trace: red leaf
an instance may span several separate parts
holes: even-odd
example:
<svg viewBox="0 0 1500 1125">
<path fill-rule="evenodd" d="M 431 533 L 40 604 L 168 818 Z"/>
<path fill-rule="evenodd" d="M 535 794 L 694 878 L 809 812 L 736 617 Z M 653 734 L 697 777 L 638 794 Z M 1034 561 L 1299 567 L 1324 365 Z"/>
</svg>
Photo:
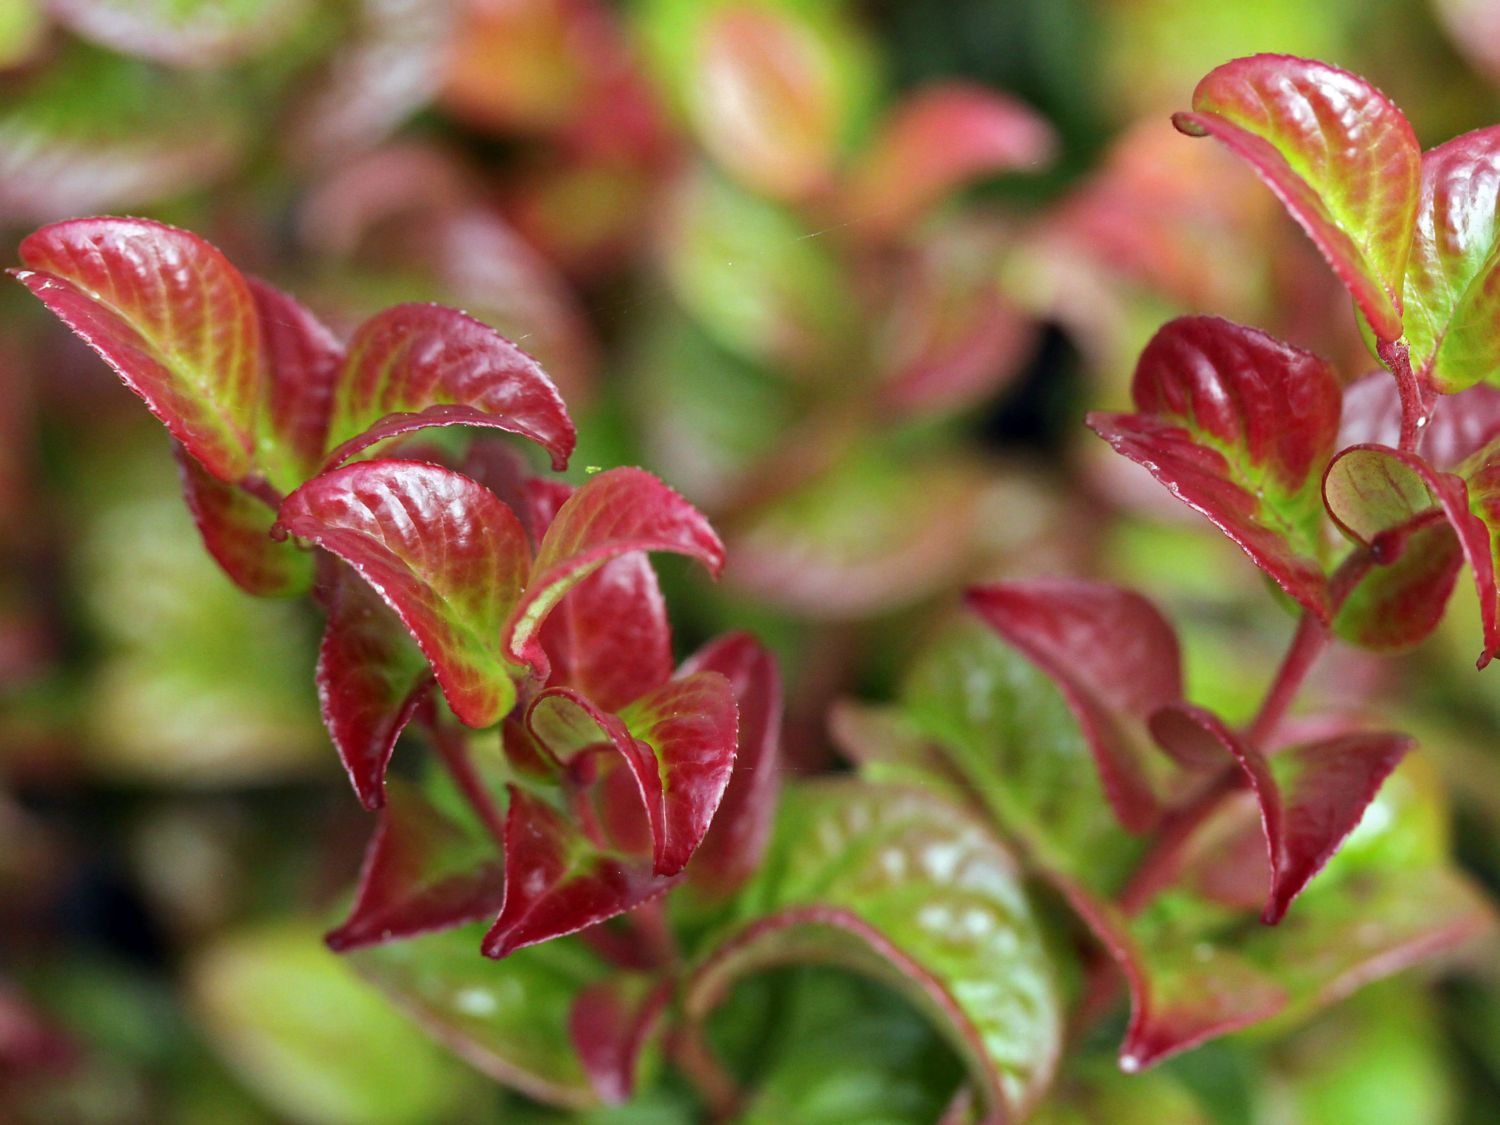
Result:
<svg viewBox="0 0 1500 1125">
<path fill-rule="evenodd" d="M 504 900 L 499 917 L 486 935 L 482 949 L 487 957 L 501 958 L 517 949 L 576 931 L 622 913 L 666 891 L 677 878 L 654 875 L 649 862 L 599 850 L 554 809 L 516 786 L 511 787 L 506 832 L 506 876 Z"/>
<path fill-rule="evenodd" d="M 1500 388 L 1480 384 L 1458 395 L 1438 396 L 1426 426 L 1420 430 L 1417 450 L 1429 464 L 1441 469 L 1450 469 L 1500 435 Z M 1341 450 L 1356 443 L 1397 447 L 1400 432 L 1401 410 L 1396 382 L 1383 370 L 1368 374 L 1344 388 L 1343 411 L 1336 447 Z"/>
<path fill-rule="evenodd" d="M 366 854 L 355 904 L 348 919 L 325 937 L 329 947 L 338 952 L 449 927 L 493 915 L 503 900 L 504 870 L 499 844 L 478 822 L 463 826 L 439 810 L 416 786 L 392 780 L 377 829 Z"/>
<path fill-rule="evenodd" d="M 1478 664 L 1482 669 L 1500 648 L 1500 596 L 1497 592 L 1490 536 L 1483 519 L 1471 512 L 1469 493 L 1463 476 L 1437 471 L 1418 455 L 1380 446 L 1363 445 L 1344 449 L 1328 468 L 1324 483 L 1325 504 L 1332 519 L 1351 538 L 1374 549 L 1378 562 L 1386 555 L 1393 561 L 1412 548 L 1412 532 L 1421 528 L 1424 520 L 1440 511 L 1452 528 L 1473 573 L 1479 600 L 1484 639 Z"/>
<path fill-rule="evenodd" d="M 276 517 L 273 508 L 236 485 L 227 484 L 212 476 L 176 442 L 172 443 L 186 502 L 210 555 L 237 585 L 252 595 L 266 597 L 296 597 L 306 592 L 311 586 L 314 570 L 314 557 L 290 542 L 276 542 L 269 534 Z"/>
<path fill-rule="evenodd" d="M 1269 925 L 1279 922 L 1292 902 L 1357 825 L 1384 780 L 1414 743 L 1401 734 L 1362 732 L 1295 746 L 1268 759 L 1261 750 L 1243 741 L 1210 712 L 1185 704 L 1170 704 L 1151 719 L 1151 730 L 1161 745 L 1176 756 L 1202 761 L 1226 751 L 1241 768 L 1258 802 L 1268 850 L 1271 874 L 1269 896 L 1261 919 Z"/>
<path fill-rule="evenodd" d="M 1317 245 L 1381 340 L 1394 341 L 1402 335 L 1402 289 L 1417 208 L 1422 155 L 1409 123 L 1394 105 L 1366 81 L 1325 63 L 1281 55 L 1262 54 L 1233 61 L 1215 69 L 1200 82 L 1193 95 L 1193 112 L 1174 115 L 1176 127 L 1192 136 L 1213 135 L 1251 165 Z"/>
<path fill-rule="evenodd" d="M 1141 355 L 1132 389 L 1139 415 L 1091 413 L 1087 423 L 1122 454 L 1145 467 L 1177 497 L 1206 516 L 1304 607 L 1326 622 L 1331 612 L 1319 558 L 1321 531 L 1320 474 L 1333 449 L 1340 412 L 1340 389 L 1327 363 L 1261 332 L 1212 317 L 1183 317 L 1164 325 Z"/>
<path fill-rule="evenodd" d="M 671 981 L 664 981 L 654 986 L 639 976 L 619 976 L 585 987 L 573 1001 L 568 1020 L 569 1036 L 597 1095 L 608 1104 L 623 1104 L 632 1097 L 642 1049 L 660 1023 L 671 994 Z"/>
<path fill-rule="evenodd" d="M 709 670 L 727 677 L 738 706 L 739 732 L 733 770 L 718 809 L 688 868 L 689 881 L 695 888 L 719 898 L 733 892 L 758 869 L 771 831 L 780 784 L 780 758 L 783 699 L 782 681 L 775 659 L 767 649 L 747 633 L 731 633 L 712 642 L 682 664 L 683 676 Z"/>
<path fill-rule="evenodd" d="M 318 594 L 328 619 L 319 650 L 316 677 L 322 717 L 341 760 L 364 807 L 375 810 L 384 804 L 384 774 L 396 742 L 431 683 L 431 675 L 419 650 L 412 643 L 401 622 L 373 590 L 342 564 L 330 563 Z"/>
<path fill-rule="evenodd" d="M 396 612 L 428 660 L 455 714 L 469 726 L 485 727 L 501 719 L 515 703 L 515 685 L 496 645 L 502 623 L 519 596 L 528 571 L 529 550 L 524 529 L 512 511 L 476 482 L 447 468 L 418 462 L 386 460 L 353 464 L 318 476 L 292 494 L 280 510 L 281 525 L 347 561 Z"/>
<path fill-rule="evenodd" d="M 970 589 L 966 603 L 1057 683 L 1089 741 L 1106 793 L 1121 824 L 1135 832 L 1153 826 L 1162 809 L 1143 723 L 1159 708 L 1182 698 L 1179 645 L 1170 625 L 1149 601 L 1127 590 L 1103 584 L 1063 579 L 1043 579 Z"/>
<path fill-rule="evenodd" d="M 1035 111 L 1017 101 L 981 85 L 953 81 L 916 90 L 886 121 L 850 184 L 851 207 L 856 217 L 875 223 L 880 230 L 891 231 L 907 225 L 929 207 L 974 178 L 1041 167 L 1053 157 L 1057 140 L 1050 126 Z"/>
<path fill-rule="evenodd" d="M 363 324 L 350 342 L 347 363 L 335 391 L 329 441 L 339 444 L 327 458 L 328 466 L 341 464 L 376 442 L 431 426 L 465 425 L 500 429 L 526 437 L 546 449 L 556 470 L 565 469 L 576 440 L 575 429 L 553 384 L 533 359 L 486 325 L 456 310 L 427 304 L 403 304 L 382 311 Z"/>
<path fill-rule="evenodd" d="M 276 485 L 291 490 L 315 473 L 325 454 L 334 386 L 344 359 L 344 349 L 323 324 L 294 298 L 255 278 L 247 278 L 260 325 L 265 400 L 262 428 L 276 445 L 282 459 L 281 472 L 267 472 Z"/>
<path fill-rule="evenodd" d="M 45 227 L 22 240 L 19 253 L 29 269 L 10 271 L 118 374 L 210 474 L 225 482 L 237 482 L 253 469 L 253 437 L 261 379 L 260 339 L 253 299 L 245 279 L 216 248 L 186 231 L 141 219 L 90 218 L 70 220 Z"/>
<path fill-rule="evenodd" d="M 650 474 L 635 468 L 617 468 L 592 477 L 561 505 L 543 537 L 526 591 L 506 625 L 504 650 L 511 659 L 530 666 L 546 680 L 550 664 L 537 635 L 546 617 L 568 591 L 613 558 L 638 551 L 671 551 L 699 559 L 716 577 L 724 563 L 723 545 L 702 515 L 679 495 Z"/>
</svg>

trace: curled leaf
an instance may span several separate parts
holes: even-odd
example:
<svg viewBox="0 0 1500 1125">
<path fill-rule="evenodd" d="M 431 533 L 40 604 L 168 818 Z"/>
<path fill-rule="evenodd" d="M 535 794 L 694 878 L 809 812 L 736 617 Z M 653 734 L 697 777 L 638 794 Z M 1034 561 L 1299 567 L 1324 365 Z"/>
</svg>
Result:
<svg viewBox="0 0 1500 1125">
<path fill-rule="evenodd" d="M 568 1017 L 569 1036 L 581 1062 L 602 1102 L 620 1105 L 631 1098 L 642 1051 L 655 1029 L 659 1026 L 671 993 L 670 981 L 654 984 L 650 979 L 638 975 L 614 977 L 585 988 L 574 1001 Z"/>
</svg>

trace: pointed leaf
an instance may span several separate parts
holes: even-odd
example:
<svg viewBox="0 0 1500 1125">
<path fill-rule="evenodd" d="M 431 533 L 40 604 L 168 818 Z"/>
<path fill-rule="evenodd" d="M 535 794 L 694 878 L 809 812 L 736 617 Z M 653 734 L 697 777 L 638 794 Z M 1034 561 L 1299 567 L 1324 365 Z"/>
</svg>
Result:
<svg viewBox="0 0 1500 1125">
<path fill-rule="evenodd" d="M 1038 925 L 1012 858 L 972 815 L 927 793 L 832 780 L 787 790 L 771 855 L 741 899 L 757 916 L 707 956 L 686 986 L 685 1009 L 690 1019 L 702 1020 L 743 976 L 770 966 L 801 962 L 832 963 L 882 981 L 907 997 L 953 1046 L 968 1067 L 990 1120 L 1020 1118 L 1046 1087 L 1058 1055 L 1062 1021 L 1055 981 Z"/>
<path fill-rule="evenodd" d="M 311 541 L 348 562 L 394 610 L 425 655 L 455 714 L 469 726 L 486 727 L 502 718 L 516 702 L 512 675 L 496 649 L 501 623 L 518 598 L 527 573 L 530 550 L 517 517 L 489 491 L 463 475 L 435 465 L 401 460 L 356 463 L 318 476 L 291 495 L 281 509 L 280 522 L 289 532 Z"/>
<path fill-rule="evenodd" d="M 1357 733 L 1284 749 L 1271 759 L 1229 730 L 1217 716 L 1200 708 L 1178 703 L 1162 709 L 1151 720 L 1152 731 L 1163 747 L 1176 755 L 1212 760 L 1218 752 L 1228 753 L 1239 766 L 1256 797 L 1267 844 L 1271 875 L 1269 895 L 1262 918 L 1268 925 L 1279 922 L 1293 900 L 1354 830 L 1382 783 L 1414 743 L 1408 736 L 1388 733 Z"/>
<path fill-rule="evenodd" d="M 1162 807 L 1150 746 L 1143 737 L 1145 720 L 1157 709 L 1182 697 L 1180 652 L 1172 627 L 1147 600 L 1124 589 L 1080 580 L 1041 580 L 976 588 L 967 594 L 968 605 L 1039 667 L 1058 685 L 1089 741 L 1105 791 L 1122 825 L 1136 832 L 1155 824 Z"/>
<path fill-rule="evenodd" d="M 535 360 L 487 326 L 461 312 L 435 305 L 403 304 L 385 310 L 364 323 L 350 341 L 347 361 L 334 394 L 329 443 L 336 445 L 326 464 L 338 465 L 378 442 L 430 426 L 464 425 L 499 429 L 525 437 L 546 449 L 556 470 L 565 468 L 577 436 L 557 390 Z"/>
<path fill-rule="evenodd" d="M 734 768 L 716 813 L 688 868 L 688 884 L 700 893 L 718 899 L 732 893 L 758 869 L 770 836 L 780 784 L 781 731 L 783 716 L 783 686 L 774 655 L 748 633 L 731 633 L 711 642 L 683 663 L 681 674 L 686 677 L 705 671 L 721 673 L 729 681 L 738 709 L 738 736 Z"/>
<path fill-rule="evenodd" d="M 491 917 L 500 909 L 505 876 L 500 841 L 490 834 L 472 810 L 460 808 L 452 799 L 445 810 L 416 785 L 392 780 L 378 826 L 366 854 L 356 900 L 347 920 L 326 936 L 327 945 L 337 953 Z"/>
<path fill-rule="evenodd" d="M 1321 523 L 1319 478 L 1332 452 L 1340 414 L 1340 389 L 1327 363 L 1261 332 L 1212 317 L 1184 317 L 1165 324 L 1142 353 L 1132 387 L 1138 414 L 1090 414 L 1088 424 L 1122 454 L 1145 467 L 1177 497 L 1209 518 L 1285 591 L 1325 622 L 1329 616 L 1328 594 L 1319 563 Z"/>
<path fill-rule="evenodd" d="M 724 547 L 703 516 L 680 496 L 647 472 L 626 466 L 594 475 L 562 504 L 543 537 L 525 594 L 514 610 L 505 630 L 505 652 L 515 661 L 530 665 L 544 680 L 550 665 L 537 635 L 546 617 L 568 591 L 613 558 L 633 552 L 670 551 L 698 559 L 717 577 L 724 564 Z"/>
<path fill-rule="evenodd" d="M 570 1039 L 597 1095 L 607 1104 L 624 1104 L 633 1094 L 641 1054 L 648 1040 L 660 1023 L 672 991 L 669 980 L 654 984 L 650 978 L 638 974 L 614 977 L 586 987 L 574 1000 L 568 1021 Z"/>
<path fill-rule="evenodd" d="M 395 744 L 433 680 L 421 652 L 412 642 L 401 621 L 374 590 L 345 565 L 330 562 L 317 594 L 328 620 L 319 650 L 316 678 L 322 716 L 333 743 L 363 805 L 371 810 L 384 804 L 384 774 Z"/>
<path fill-rule="evenodd" d="M 505 841 L 506 873 L 504 901 L 499 916 L 485 936 L 482 950 L 487 957 L 503 958 L 522 948 L 572 933 L 618 915 L 666 891 L 677 879 L 653 874 L 650 861 L 602 850 L 546 802 L 512 785 Z"/>
<path fill-rule="evenodd" d="M 1449 394 L 1500 375 L 1500 348 L 1494 328 L 1500 316 L 1500 183 L 1500 127 L 1489 127 L 1460 136 L 1423 154 L 1420 202 L 1416 218 L 1416 233 L 1407 272 L 1405 329 L 1414 370 L 1427 384 Z"/>
<path fill-rule="evenodd" d="M 313 475 L 323 459 L 327 444 L 329 417 L 335 384 L 345 352 L 332 333 L 295 299 L 254 277 L 246 279 L 255 303 L 262 344 L 264 402 L 260 419 L 261 441 L 271 447 L 261 453 L 268 461 L 265 474 L 279 487 L 289 491 Z"/>
<path fill-rule="evenodd" d="M 253 298 L 245 279 L 217 249 L 191 233 L 148 220 L 94 218 L 70 220 L 45 227 L 24 239 L 19 250 L 27 268 L 12 273 L 119 375 L 192 455 L 217 479 L 232 483 L 248 475 L 254 464 L 253 437 L 261 380 L 260 337 Z"/>
<path fill-rule="evenodd" d="M 1452 548 L 1445 538 L 1416 534 L 1432 520 L 1447 520 L 1472 571 L 1480 604 L 1484 643 L 1478 666 L 1482 668 L 1500 648 L 1500 596 L 1497 592 L 1490 537 L 1481 516 L 1470 510 L 1471 500 L 1463 476 L 1437 471 L 1418 455 L 1369 445 L 1346 448 L 1329 467 L 1324 483 L 1325 504 L 1335 523 L 1350 537 L 1372 548 L 1378 562 L 1387 557 L 1411 576 L 1392 587 L 1407 594 L 1406 599 L 1389 598 L 1353 604 L 1350 613 L 1394 614 L 1403 642 L 1418 640 L 1435 624 L 1452 583 Z M 1373 623 L 1340 614 L 1340 624 L 1355 639 L 1368 632 Z M 1391 620 L 1372 625 L 1388 634 Z"/>
<path fill-rule="evenodd" d="M 1460 395 L 1445 395 L 1437 398 L 1427 424 L 1421 429 L 1417 451 L 1434 467 L 1448 471 L 1500 435 L 1500 388 L 1479 385 Z M 1368 374 L 1344 388 L 1344 405 L 1336 447 L 1341 450 L 1355 444 L 1375 444 L 1396 448 L 1401 427 L 1401 410 L 1397 385 L 1388 373 L 1382 370 Z"/>
<path fill-rule="evenodd" d="M 310 589 L 314 573 L 314 556 L 288 541 L 276 542 L 269 533 L 277 515 L 269 505 L 236 485 L 227 484 L 212 476 L 175 441 L 173 445 L 186 502 L 208 551 L 229 577 L 246 592 L 260 597 L 296 597 Z"/>
<path fill-rule="evenodd" d="M 1421 152 L 1409 122 L 1383 94 L 1360 78 L 1322 62 L 1279 55 L 1258 55 L 1229 62 L 1206 75 L 1194 92 L 1193 112 L 1174 115 L 1174 122 L 1185 134 L 1214 136 L 1251 165 L 1318 246 L 1380 339 L 1392 342 L 1402 336 L 1402 290 L 1417 209 L 1421 176 Z"/>
<path fill-rule="evenodd" d="M 1048 124 L 1033 109 L 985 86 L 953 81 L 917 89 L 886 121 L 854 175 L 849 189 L 853 213 L 887 231 L 899 229 L 970 180 L 1010 172 L 1040 168 L 1054 155 L 1057 139 Z"/>
</svg>

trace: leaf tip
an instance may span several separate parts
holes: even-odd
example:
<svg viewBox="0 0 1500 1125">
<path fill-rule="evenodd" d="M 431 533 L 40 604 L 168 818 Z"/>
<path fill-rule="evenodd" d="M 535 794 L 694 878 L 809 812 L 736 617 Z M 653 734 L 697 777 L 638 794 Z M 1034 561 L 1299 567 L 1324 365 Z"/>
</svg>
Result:
<svg viewBox="0 0 1500 1125">
<path fill-rule="evenodd" d="M 1208 130 L 1201 122 L 1197 114 L 1185 112 L 1178 112 L 1171 115 L 1171 121 L 1174 127 L 1179 132 L 1186 136 L 1197 138 L 1208 136 Z"/>
</svg>

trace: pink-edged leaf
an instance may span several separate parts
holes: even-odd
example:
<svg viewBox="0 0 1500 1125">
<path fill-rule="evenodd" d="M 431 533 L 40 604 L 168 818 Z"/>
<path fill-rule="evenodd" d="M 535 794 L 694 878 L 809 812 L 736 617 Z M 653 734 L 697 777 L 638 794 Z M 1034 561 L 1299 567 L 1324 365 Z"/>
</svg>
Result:
<svg viewBox="0 0 1500 1125">
<path fill-rule="evenodd" d="M 1178 641 L 1170 625 L 1150 602 L 1135 593 L 1105 584 L 1063 579 L 1043 579 L 974 588 L 966 595 L 969 606 L 1056 682 L 1088 739 L 1108 798 L 1121 824 L 1134 831 L 1144 831 L 1157 821 L 1162 808 L 1158 769 L 1153 769 L 1152 751 L 1144 737 L 1144 723 L 1155 710 L 1182 697 L 1182 679 Z"/>
<path fill-rule="evenodd" d="M 575 687 L 605 711 L 615 711 L 671 678 L 673 663 L 670 624 L 655 572 L 645 553 L 628 553 L 606 563 L 567 593 L 543 624 L 538 638 L 551 670 L 549 684 Z"/>
<path fill-rule="evenodd" d="M 885 122 L 849 184 L 852 213 L 886 231 L 902 228 L 938 201 L 973 179 L 1040 167 L 1050 160 L 1056 149 L 1056 134 L 1031 107 L 978 84 L 950 82 L 917 89 Z"/>
<path fill-rule="evenodd" d="M 11 272 L 117 373 L 180 442 L 216 479 L 236 483 L 254 468 L 254 434 L 261 379 L 260 337 L 253 297 L 245 279 L 216 248 L 189 232 L 143 219 L 89 218 L 63 221 L 38 230 L 22 241 L 19 252 L 27 268 Z"/>
<path fill-rule="evenodd" d="M 471 813 L 462 819 L 448 814 L 415 785 L 393 780 L 387 788 L 387 800 L 365 858 L 355 902 L 348 918 L 325 937 L 328 946 L 338 952 L 433 931 L 492 916 L 500 909 L 503 897 L 504 867 L 499 841 Z"/>
<path fill-rule="evenodd" d="M 466 476 L 439 466 L 416 462 L 385 460 L 357 463 L 318 476 L 292 494 L 281 507 L 280 525 L 348 562 L 396 613 L 427 659 L 454 713 L 469 726 L 486 727 L 502 718 L 515 703 L 516 690 L 509 669 L 497 651 L 501 625 L 524 585 L 530 557 L 526 534 L 516 516 L 497 497 Z"/>
<path fill-rule="evenodd" d="M 636 468 L 622 467 L 593 476 L 560 506 L 540 544 L 529 585 L 506 626 L 504 650 L 512 660 L 529 665 L 544 679 L 550 666 L 538 634 L 547 616 L 567 592 L 612 559 L 634 552 L 669 551 L 695 558 L 717 576 L 724 564 L 724 547 L 703 516 L 683 498 L 652 475 Z"/>
<path fill-rule="evenodd" d="M 294 597 L 305 593 L 311 586 L 315 569 L 313 556 L 287 541 L 277 542 L 269 534 L 277 515 L 269 505 L 236 485 L 227 484 L 212 476 L 175 441 L 173 446 L 186 503 L 210 555 L 236 584 L 252 595 L 267 597 Z"/>
<path fill-rule="evenodd" d="M 1450 395 L 1483 380 L 1500 377 L 1500 345 L 1494 325 L 1500 318 L 1500 222 L 1500 127 L 1490 127 L 1461 135 L 1423 154 L 1421 192 L 1411 256 L 1407 269 L 1405 330 L 1413 368 L 1426 384 Z"/>
<path fill-rule="evenodd" d="M 1270 758 L 1232 732 L 1216 715 L 1191 705 L 1175 704 L 1162 709 L 1151 719 L 1151 729 L 1160 744 L 1173 755 L 1208 762 L 1227 752 L 1243 772 L 1259 806 L 1271 871 L 1269 894 L 1261 920 L 1270 925 L 1280 921 L 1292 901 L 1326 863 L 1358 823 L 1383 782 L 1414 743 L 1408 736 L 1388 733 L 1356 733 L 1287 748 Z"/>
<path fill-rule="evenodd" d="M 1257 330 L 1212 317 L 1183 317 L 1165 324 L 1142 353 L 1132 384 L 1137 415 L 1091 413 L 1087 423 L 1120 453 L 1148 469 L 1172 493 L 1211 520 L 1294 599 L 1326 623 L 1330 614 L 1327 589 L 1319 561 L 1321 528 L 1320 476 L 1332 452 L 1340 415 L 1340 389 L 1326 362 Z"/>
<path fill-rule="evenodd" d="M 964 1061 L 988 1121 L 1021 1119 L 1046 1088 L 1057 1060 L 1063 1021 L 1053 971 L 1039 926 L 1012 856 L 972 813 L 923 791 L 840 780 L 787 787 L 770 853 L 742 901 L 755 904 L 757 915 L 708 953 L 685 985 L 684 1006 L 689 1019 L 700 1022 L 745 975 L 789 962 L 831 964 L 869 976 L 893 988 L 924 1014 Z"/>
<path fill-rule="evenodd" d="M 1426 425 L 1420 430 L 1418 451 L 1432 467 L 1448 470 L 1500 436 L 1500 388 L 1480 385 L 1458 395 L 1438 396 Z M 1336 447 L 1341 450 L 1355 444 L 1376 444 L 1396 448 L 1402 420 L 1398 388 L 1388 372 L 1376 370 L 1348 385 L 1343 391 L 1343 411 Z"/>
<path fill-rule="evenodd" d="M 565 468 L 576 441 L 575 430 L 558 392 L 536 361 L 489 327 L 459 311 L 435 305 L 413 303 L 394 306 L 370 318 L 355 332 L 334 396 L 328 441 L 337 446 L 327 458 L 330 466 L 345 461 L 378 442 L 431 426 L 463 425 L 499 429 L 528 438 L 548 451 L 555 469 Z"/>
<path fill-rule="evenodd" d="M 521 948 L 569 934 L 622 913 L 666 891 L 677 879 L 653 874 L 650 861 L 601 850 L 548 803 L 512 785 L 506 829 L 506 875 L 504 900 L 499 916 L 486 935 L 482 949 L 486 956 L 500 959 Z"/>
<path fill-rule="evenodd" d="M 1451 544 L 1423 529 L 1436 520 L 1448 523 L 1473 574 L 1480 605 L 1484 644 L 1477 664 L 1482 668 L 1500 649 L 1500 596 L 1497 592 L 1490 534 L 1481 515 L 1470 510 L 1471 500 L 1464 476 L 1438 471 L 1418 455 L 1380 446 L 1362 445 L 1343 450 L 1327 470 L 1324 483 L 1325 504 L 1331 517 L 1344 533 L 1373 550 L 1377 563 L 1390 562 L 1404 580 L 1392 585 L 1392 591 L 1406 596 L 1361 601 L 1350 607 L 1350 613 L 1387 614 L 1386 626 L 1374 624 L 1388 633 L 1389 615 L 1409 623 L 1401 635 L 1417 641 L 1435 626 L 1452 584 L 1453 565 Z M 1365 630 L 1360 617 L 1347 618 L 1341 613 L 1342 624 L 1357 638 Z M 1379 580 L 1381 568 L 1377 566 L 1371 580 Z"/>
<path fill-rule="evenodd" d="M 319 585 L 318 598 L 328 619 L 319 649 L 316 676 L 322 718 L 358 797 L 368 810 L 383 805 L 385 770 L 400 735 L 433 682 L 424 657 L 381 597 L 349 568 L 330 560 Z"/>
<path fill-rule="evenodd" d="M 1458 471 L 1464 479 L 1471 516 L 1483 529 L 1488 541 L 1484 559 L 1476 557 L 1479 545 L 1471 524 L 1466 521 L 1460 522 L 1446 502 L 1444 506 L 1458 533 L 1475 578 L 1485 630 L 1485 646 L 1478 663 L 1481 669 L 1500 647 L 1500 623 L 1500 596 L 1496 589 L 1496 576 L 1500 563 L 1500 438 L 1459 464 Z"/>
<path fill-rule="evenodd" d="M 270 444 L 271 462 L 266 473 L 277 486 L 289 491 L 315 473 L 325 454 L 334 385 L 344 358 L 344 348 L 316 317 L 292 297 L 254 277 L 247 279 L 255 304 L 262 344 L 264 405 L 260 419 L 262 441 Z"/>
<path fill-rule="evenodd" d="M 569 1036 L 596 1093 L 606 1104 L 623 1104 L 632 1097 L 642 1050 L 662 1020 L 671 991 L 671 981 L 654 982 L 648 977 L 633 975 L 614 977 L 587 987 L 574 1000 L 568 1019 Z"/>
<path fill-rule="evenodd" d="M 681 671 L 685 677 L 704 671 L 720 673 L 728 680 L 738 707 L 738 737 L 733 770 L 718 809 L 688 868 L 688 883 L 698 892 L 721 899 L 739 888 L 758 868 L 770 836 L 780 784 L 781 729 L 783 714 L 783 685 L 775 658 L 761 643 L 747 633 L 731 633 L 711 642 L 683 663 Z"/>
<path fill-rule="evenodd" d="M 1193 112 L 1173 116 L 1178 129 L 1193 136 L 1212 135 L 1249 163 L 1309 235 L 1352 295 L 1377 337 L 1392 342 L 1402 335 L 1402 290 L 1417 211 L 1421 176 L 1421 152 L 1410 124 L 1395 105 L 1366 81 L 1326 63 L 1280 55 L 1263 54 L 1235 60 L 1215 69 L 1198 84 L 1193 97 Z"/>
</svg>

